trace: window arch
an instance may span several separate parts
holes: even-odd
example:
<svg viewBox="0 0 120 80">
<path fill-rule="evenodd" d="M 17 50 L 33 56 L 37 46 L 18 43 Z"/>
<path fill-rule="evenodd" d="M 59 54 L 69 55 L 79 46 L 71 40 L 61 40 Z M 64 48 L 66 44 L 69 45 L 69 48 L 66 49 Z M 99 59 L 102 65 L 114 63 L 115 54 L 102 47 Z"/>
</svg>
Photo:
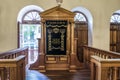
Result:
<svg viewBox="0 0 120 80">
<path fill-rule="evenodd" d="M 85 15 L 81 12 L 75 11 L 74 13 L 76 14 L 74 18 L 74 21 L 77 22 L 87 22 L 87 19 Z"/>
<path fill-rule="evenodd" d="M 35 10 L 30 10 L 32 11 L 28 11 L 27 14 L 26 12 L 22 19 L 22 23 L 29 24 L 40 24 L 40 20 L 41 20 L 39 13 L 39 11 Z"/>
<path fill-rule="evenodd" d="M 110 22 L 113 23 L 120 23 L 120 13 L 113 13 L 113 16 L 112 14 Z"/>
<path fill-rule="evenodd" d="M 41 36 L 41 26 L 40 21 L 41 19 L 39 13 L 43 11 L 42 8 L 39 7 L 34 5 L 30 5 L 25 7 L 19 12 L 18 16 L 18 20 L 17 18 L 18 22 L 18 47 L 28 47 L 29 49 L 28 59 L 28 63 L 31 64 L 35 62 L 37 60 L 38 56 L 38 46 L 39 48 L 38 43 L 38 38 L 42 37 Z"/>
<path fill-rule="evenodd" d="M 21 24 L 22 20 L 22 19 L 25 14 L 26 13 L 32 10 L 37 10 L 35 11 L 43 12 L 44 11 L 41 7 L 34 5 L 30 5 L 26 6 L 19 11 L 17 19 L 17 22 L 20 22 Z"/>
<path fill-rule="evenodd" d="M 92 15 L 89 10 L 81 6 L 79 6 L 74 8 L 70 11 L 75 12 L 82 12 L 86 17 L 88 25 L 88 45 L 91 46 L 93 45 L 93 19 Z"/>
</svg>

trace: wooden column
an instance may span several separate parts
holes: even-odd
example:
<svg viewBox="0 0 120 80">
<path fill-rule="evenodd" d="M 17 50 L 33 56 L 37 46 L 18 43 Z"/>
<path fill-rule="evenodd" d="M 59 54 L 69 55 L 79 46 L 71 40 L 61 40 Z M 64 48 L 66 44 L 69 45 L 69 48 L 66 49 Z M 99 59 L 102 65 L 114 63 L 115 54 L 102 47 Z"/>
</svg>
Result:
<svg viewBox="0 0 120 80">
<path fill-rule="evenodd" d="M 74 51 L 75 53 L 74 48 L 74 24 L 75 23 L 71 22 L 71 54 L 75 54 Z"/>
<path fill-rule="evenodd" d="M 40 61 L 39 62 L 39 66 L 40 72 L 45 72 L 46 71 L 45 68 L 45 26 L 46 28 L 44 21 L 42 21 L 41 32 L 42 32 L 41 39 L 41 46 L 40 44 L 41 49 L 41 53 L 39 53 L 39 57 Z"/>
<path fill-rule="evenodd" d="M 70 30 L 71 28 L 70 32 L 71 30 L 70 34 L 71 32 L 71 38 L 70 36 L 71 42 L 70 41 L 71 46 L 70 44 L 71 49 L 70 56 L 70 67 L 69 71 L 72 72 L 76 72 L 76 64 L 75 66 L 76 62 L 76 56 L 74 46 L 74 25 L 73 27 L 74 23 L 72 22 L 70 22 L 70 28 L 71 26 Z"/>
<path fill-rule="evenodd" d="M 42 32 L 41 35 L 41 44 L 40 45 L 41 49 L 41 53 L 39 54 L 45 54 L 45 26 L 46 28 L 45 23 L 46 22 L 42 21 L 41 32 Z"/>
<path fill-rule="evenodd" d="M 70 55 L 70 48 L 71 50 L 70 45 L 71 47 L 70 43 L 72 42 L 70 42 L 71 36 L 70 37 L 71 32 L 70 31 L 71 27 L 70 29 L 71 25 L 69 24 L 68 23 L 67 30 L 67 50 L 66 51 L 67 55 Z"/>
</svg>

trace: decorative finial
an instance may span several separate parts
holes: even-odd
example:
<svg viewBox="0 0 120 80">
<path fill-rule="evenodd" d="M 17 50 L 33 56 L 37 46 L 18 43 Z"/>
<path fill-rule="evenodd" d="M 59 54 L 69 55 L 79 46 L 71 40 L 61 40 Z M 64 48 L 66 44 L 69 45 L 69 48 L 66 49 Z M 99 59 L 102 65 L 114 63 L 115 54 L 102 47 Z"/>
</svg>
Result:
<svg viewBox="0 0 120 80">
<path fill-rule="evenodd" d="M 61 7 L 61 5 L 63 1 L 64 0 L 56 0 L 56 1 L 59 7 L 60 5 Z"/>
</svg>

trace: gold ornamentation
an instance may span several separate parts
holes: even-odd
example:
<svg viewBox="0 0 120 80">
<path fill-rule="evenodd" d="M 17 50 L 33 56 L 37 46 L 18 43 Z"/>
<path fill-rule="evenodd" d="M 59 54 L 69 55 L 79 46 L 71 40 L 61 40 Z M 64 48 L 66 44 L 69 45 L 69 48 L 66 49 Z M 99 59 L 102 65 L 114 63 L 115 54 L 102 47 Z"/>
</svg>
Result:
<svg viewBox="0 0 120 80">
<path fill-rule="evenodd" d="M 54 28 L 53 31 L 54 33 L 58 33 L 59 32 L 59 28 Z"/>
<path fill-rule="evenodd" d="M 60 39 L 59 38 L 56 38 L 52 39 L 52 44 L 58 44 L 59 45 L 60 43 Z"/>
<path fill-rule="evenodd" d="M 51 48 L 51 37 L 52 29 L 48 29 L 48 51 L 49 51 L 53 50 Z"/>
</svg>

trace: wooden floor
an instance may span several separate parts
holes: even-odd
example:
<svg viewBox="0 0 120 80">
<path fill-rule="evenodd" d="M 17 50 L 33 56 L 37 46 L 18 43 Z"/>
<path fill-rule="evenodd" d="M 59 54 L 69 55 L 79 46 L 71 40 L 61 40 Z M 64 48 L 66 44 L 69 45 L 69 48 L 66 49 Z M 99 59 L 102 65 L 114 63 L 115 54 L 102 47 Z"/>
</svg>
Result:
<svg viewBox="0 0 120 80">
<path fill-rule="evenodd" d="M 47 71 L 44 73 L 39 73 L 38 71 L 32 70 L 28 70 L 27 73 L 26 80 L 90 80 L 90 71 L 86 69 L 81 69 L 83 70 L 80 70 L 74 73 L 73 72 L 65 71 Z"/>
</svg>

